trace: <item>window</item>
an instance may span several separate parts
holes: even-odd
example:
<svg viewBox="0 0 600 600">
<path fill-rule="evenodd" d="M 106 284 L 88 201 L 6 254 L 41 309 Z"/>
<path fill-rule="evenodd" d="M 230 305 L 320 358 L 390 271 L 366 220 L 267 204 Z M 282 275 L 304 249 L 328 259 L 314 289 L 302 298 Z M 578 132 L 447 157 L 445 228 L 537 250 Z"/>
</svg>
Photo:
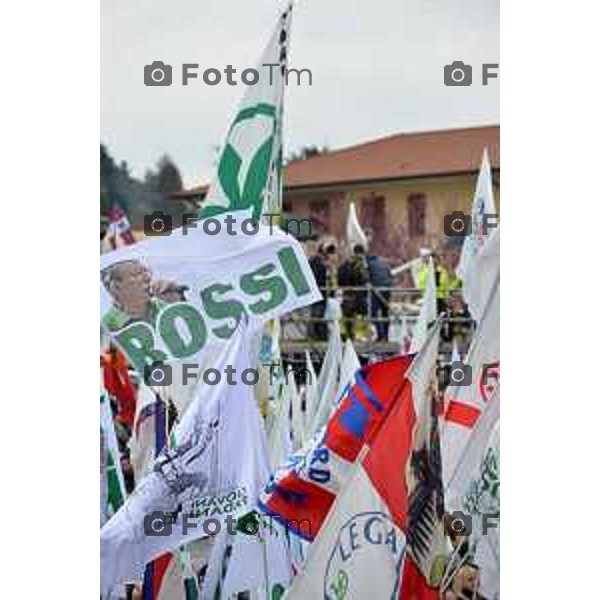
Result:
<svg viewBox="0 0 600 600">
<path fill-rule="evenodd" d="M 378 253 L 383 251 L 385 247 L 387 239 L 387 234 L 385 218 L 385 196 L 376 196 L 375 194 L 362 198 L 360 202 L 360 209 L 359 221 L 363 228 L 371 230 L 372 240 L 372 250 Z"/>
<path fill-rule="evenodd" d="M 326 200 L 314 200 L 309 202 L 309 209 L 310 213 L 309 217 L 318 230 L 322 232 L 330 232 L 330 203 Z"/>
<path fill-rule="evenodd" d="M 426 231 L 426 199 L 424 194 L 420 193 L 416 194 L 410 194 L 408 198 L 408 233 L 410 238 L 421 237 L 425 235 Z"/>
</svg>

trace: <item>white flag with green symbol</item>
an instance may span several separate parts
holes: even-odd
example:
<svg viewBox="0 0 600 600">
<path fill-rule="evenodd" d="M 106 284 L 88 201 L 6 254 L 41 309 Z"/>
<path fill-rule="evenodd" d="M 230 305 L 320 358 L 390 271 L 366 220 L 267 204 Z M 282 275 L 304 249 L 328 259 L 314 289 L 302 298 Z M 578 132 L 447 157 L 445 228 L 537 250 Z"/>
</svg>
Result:
<svg viewBox="0 0 600 600">
<path fill-rule="evenodd" d="M 126 494 L 124 480 L 120 462 L 120 455 L 108 396 L 105 390 L 101 386 L 100 395 L 100 480 L 101 524 L 102 526 L 120 507 L 124 503 Z"/>
<path fill-rule="evenodd" d="M 200 214 L 201 217 L 209 217 L 228 211 L 251 208 L 253 217 L 257 219 L 267 213 L 279 213 L 281 205 L 282 130 L 283 98 L 288 51 L 291 17 L 291 2 L 280 16 L 275 30 L 268 43 L 255 70 L 259 74 L 255 85 L 248 85 L 235 117 L 229 129 L 212 183 Z"/>
</svg>

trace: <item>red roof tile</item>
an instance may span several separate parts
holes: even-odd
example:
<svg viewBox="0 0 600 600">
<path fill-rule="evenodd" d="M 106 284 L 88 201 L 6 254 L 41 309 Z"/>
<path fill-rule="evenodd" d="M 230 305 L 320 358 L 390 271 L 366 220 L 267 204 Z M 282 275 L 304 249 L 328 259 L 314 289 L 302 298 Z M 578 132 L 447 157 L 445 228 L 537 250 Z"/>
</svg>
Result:
<svg viewBox="0 0 600 600">
<path fill-rule="evenodd" d="M 500 126 L 489 126 L 397 134 L 361 144 L 333 151 L 305 160 L 292 161 L 285 167 L 284 184 L 286 189 L 332 185 L 336 184 L 447 175 L 477 172 L 479 168 L 483 149 L 487 147 L 493 169 L 500 169 Z M 205 195 L 209 185 L 201 185 L 192 189 L 170 194 L 172 199 L 182 199 Z"/>
<path fill-rule="evenodd" d="M 490 126 L 399 134 L 334 151 L 305 160 L 292 161 L 285 167 L 285 189 L 348 183 L 445 175 L 475 172 L 479 169 L 483 148 L 488 147 L 492 169 L 500 168 L 500 126 Z"/>
</svg>

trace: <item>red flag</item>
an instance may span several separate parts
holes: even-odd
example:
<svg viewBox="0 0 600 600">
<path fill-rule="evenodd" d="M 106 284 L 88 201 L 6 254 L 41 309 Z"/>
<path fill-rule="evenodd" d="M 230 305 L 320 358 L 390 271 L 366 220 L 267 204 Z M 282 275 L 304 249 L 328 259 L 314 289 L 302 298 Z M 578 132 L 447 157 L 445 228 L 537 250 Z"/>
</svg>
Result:
<svg viewBox="0 0 600 600">
<path fill-rule="evenodd" d="M 129 376 L 126 359 L 122 353 L 116 349 L 112 349 L 106 354 L 101 357 L 101 366 L 103 367 L 104 379 L 104 385 L 107 392 L 117 400 L 118 408 L 117 419 L 124 424 L 133 428 L 136 406 L 136 392 Z"/>
<path fill-rule="evenodd" d="M 135 243 L 135 241 L 129 220 L 125 211 L 119 204 L 114 203 L 109 210 L 108 214 L 110 226 L 115 236 L 118 234 L 126 245 L 129 245 Z"/>
<path fill-rule="evenodd" d="M 356 372 L 354 385 L 349 386 L 323 433 L 306 448 L 289 459 L 287 463 L 281 466 L 261 496 L 259 506 L 262 511 L 285 523 L 289 530 L 312 542 L 319 531 L 339 491 L 346 482 L 350 467 L 356 460 L 362 448 L 374 436 L 407 383 L 405 375 L 413 357 L 396 357 L 391 359 L 369 365 Z"/>
</svg>

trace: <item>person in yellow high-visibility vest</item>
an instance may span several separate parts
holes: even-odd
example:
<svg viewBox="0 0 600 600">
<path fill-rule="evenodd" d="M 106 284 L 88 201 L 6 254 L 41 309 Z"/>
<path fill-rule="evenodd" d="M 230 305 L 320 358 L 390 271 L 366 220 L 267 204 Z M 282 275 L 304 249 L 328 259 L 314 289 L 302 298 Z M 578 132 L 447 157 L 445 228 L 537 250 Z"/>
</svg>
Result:
<svg viewBox="0 0 600 600">
<path fill-rule="evenodd" d="M 433 255 L 435 267 L 436 291 L 437 308 L 438 314 L 446 311 L 447 309 L 448 298 L 450 290 L 450 278 L 449 273 L 443 262 L 443 258 L 435 254 Z"/>
<path fill-rule="evenodd" d="M 438 314 L 446 310 L 449 294 L 451 290 L 456 284 L 455 277 L 451 276 L 448 270 L 439 259 L 438 255 L 431 253 L 431 257 L 434 264 L 435 273 L 436 293 L 437 306 Z M 426 287 L 428 270 L 428 260 L 424 260 L 418 271 L 417 283 L 419 290 L 423 293 Z"/>
</svg>

